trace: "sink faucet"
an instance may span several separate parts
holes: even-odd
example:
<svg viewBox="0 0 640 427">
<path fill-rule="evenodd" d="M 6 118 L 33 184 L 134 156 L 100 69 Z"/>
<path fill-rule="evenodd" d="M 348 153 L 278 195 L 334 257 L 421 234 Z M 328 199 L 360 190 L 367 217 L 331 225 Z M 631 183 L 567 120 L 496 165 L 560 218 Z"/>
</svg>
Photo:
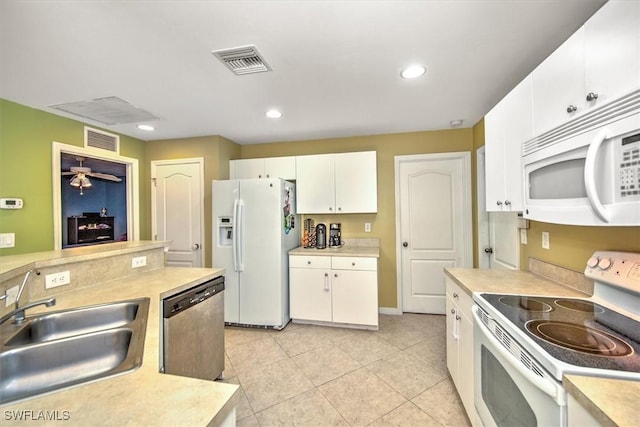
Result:
<svg viewBox="0 0 640 427">
<path fill-rule="evenodd" d="M 44 305 L 48 307 L 55 305 L 56 301 L 54 297 L 43 300 L 32 302 L 20 307 L 19 302 L 21 296 L 31 274 L 35 271 L 36 275 L 40 275 L 40 272 L 32 268 L 31 270 L 27 271 L 17 293 L 15 303 L 15 309 L 11 312 L 0 318 L 0 325 L 13 318 L 12 323 L 17 324 L 23 323 L 25 319 L 25 310 L 31 308 L 41 305 Z"/>
</svg>

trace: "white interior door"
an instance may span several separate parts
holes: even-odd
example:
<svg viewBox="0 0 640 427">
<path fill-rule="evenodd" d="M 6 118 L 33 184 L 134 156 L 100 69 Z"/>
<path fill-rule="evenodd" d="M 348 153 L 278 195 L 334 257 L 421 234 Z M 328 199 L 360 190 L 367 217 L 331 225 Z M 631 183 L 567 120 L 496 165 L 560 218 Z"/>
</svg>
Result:
<svg viewBox="0 0 640 427">
<path fill-rule="evenodd" d="M 443 267 L 472 267 L 471 185 L 470 152 L 396 157 L 396 196 L 398 283 L 401 288 L 402 311 L 409 312 L 443 314 L 445 310 L 445 278 Z"/>
<path fill-rule="evenodd" d="M 492 249 L 490 253 L 491 260 L 489 268 L 519 270 L 519 259 L 518 216 L 517 212 L 490 212 L 489 217 L 490 245 Z"/>
<path fill-rule="evenodd" d="M 184 159 L 164 161 L 153 161 L 151 165 L 152 187 L 152 225 L 154 240 L 166 240 L 170 241 L 166 262 L 168 266 L 203 267 L 204 241 L 203 235 L 204 227 L 203 159 Z"/>
</svg>

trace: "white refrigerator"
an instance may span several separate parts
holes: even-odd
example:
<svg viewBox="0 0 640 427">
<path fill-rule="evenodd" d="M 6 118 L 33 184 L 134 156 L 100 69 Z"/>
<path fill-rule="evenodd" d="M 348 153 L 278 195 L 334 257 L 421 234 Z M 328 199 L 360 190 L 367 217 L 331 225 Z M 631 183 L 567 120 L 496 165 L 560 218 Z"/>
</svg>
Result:
<svg viewBox="0 0 640 427">
<path fill-rule="evenodd" d="M 295 212 L 295 184 L 279 179 L 244 179 L 240 180 L 213 181 L 212 185 L 213 239 L 212 266 L 225 268 L 224 318 L 226 324 L 282 329 L 290 321 L 289 306 L 288 251 L 300 245 L 299 219 Z"/>
</svg>

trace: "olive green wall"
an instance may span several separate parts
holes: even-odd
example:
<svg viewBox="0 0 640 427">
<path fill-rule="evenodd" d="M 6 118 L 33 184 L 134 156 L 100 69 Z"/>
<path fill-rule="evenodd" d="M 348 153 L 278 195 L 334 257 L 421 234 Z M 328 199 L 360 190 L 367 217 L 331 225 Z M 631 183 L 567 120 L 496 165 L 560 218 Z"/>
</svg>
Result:
<svg viewBox="0 0 640 427">
<path fill-rule="evenodd" d="M 204 158 L 204 176 L 205 240 L 204 244 L 205 252 L 205 266 L 210 267 L 212 255 L 211 249 L 212 241 L 212 202 L 211 198 L 212 192 L 211 180 L 229 179 L 229 160 L 240 158 L 240 146 L 225 138 L 218 136 L 207 136 L 191 138 L 150 141 L 146 145 L 146 156 L 148 164 L 155 160 L 168 160 L 199 157 Z M 149 202 L 144 208 L 144 215 L 151 219 L 151 207 Z M 150 166 L 147 171 L 146 179 L 143 181 L 150 191 Z"/>
<path fill-rule="evenodd" d="M 433 153 L 471 151 L 473 147 L 472 129 L 458 129 L 456 130 L 431 131 L 317 140 L 248 145 L 241 146 L 242 158 L 253 158 L 376 150 L 377 154 L 378 194 L 378 214 L 308 215 L 304 218 L 313 218 L 316 223 L 338 222 L 342 224 L 344 238 L 366 238 L 375 237 L 380 238 L 379 284 L 379 303 L 380 307 L 397 308 L 396 264 L 395 183 L 394 156 Z M 372 233 L 364 233 L 364 222 L 372 222 Z"/>
<path fill-rule="evenodd" d="M 0 249 L 0 255 L 7 255 L 50 250 L 54 249 L 54 239 L 52 177 L 52 141 L 84 147 L 84 123 L 31 108 L 2 99 L 0 99 L 0 197 L 18 197 L 24 200 L 24 208 L 19 210 L 0 210 L 0 233 L 15 233 L 16 244 L 14 248 Z M 144 158 L 144 142 L 136 139 L 120 135 L 120 155 L 138 159 L 141 177 L 146 175 L 147 165 Z M 140 215 L 140 239 L 148 239 L 148 215 Z M 140 191 L 140 206 L 148 206 L 148 193 Z"/>
<path fill-rule="evenodd" d="M 527 245 L 520 245 L 520 269 L 527 271 L 529 258 L 534 258 L 576 271 L 580 272 L 584 270 L 588 258 L 597 250 L 612 250 L 619 251 L 640 252 L 640 227 L 593 227 L 571 226 L 530 221 L 530 227 L 527 231 Z M 484 145 L 484 121 L 482 120 L 473 127 L 474 151 Z M 542 249 L 541 244 L 543 231 L 549 232 L 550 240 L 550 249 Z M 477 239 L 477 230 L 474 234 L 474 265 L 478 266 Z M 474 207 L 474 222 L 477 209 L 477 203 Z"/>
</svg>

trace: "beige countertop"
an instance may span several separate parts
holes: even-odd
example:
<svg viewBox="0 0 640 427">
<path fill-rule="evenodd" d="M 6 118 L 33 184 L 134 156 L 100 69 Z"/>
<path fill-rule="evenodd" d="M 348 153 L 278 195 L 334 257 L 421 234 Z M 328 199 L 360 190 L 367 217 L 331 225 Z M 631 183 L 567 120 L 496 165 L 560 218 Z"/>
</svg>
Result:
<svg viewBox="0 0 640 427">
<path fill-rule="evenodd" d="M 640 391 L 640 382 L 628 381 L 572 375 L 564 376 L 563 384 L 568 392 L 591 414 L 604 426 L 640 426 L 640 416 L 636 404 Z M 583 293 L 529 272 L 504 270 L 449 268 L 444 272 L 470 295 L 474 292 L 488 292 L 571 297 L 589 297 Z"/>
<path fill-rule="evenodd" d="M 176 288 L 182 289 L 224 274 L 224 269 L 186 268 L 168 267 L 130 276 L 78 291 L 63 292 L 56 295 L 57 303 L 55 307 L 43 311 L 60 309 L 150 296 L 150 303 L 142 366 L 135 371 L 19 402 L 2 406 L 2 426 L 25 424 L 15 420 L 16 414 L 31 414 L 32 418 L 45 411 L 56 411 L 61 418 L 67 413 L 68 419 L 63 421 L 64 425 L 84 426 L 89 425 L 114 426 L 201 426 L 218 424 L 235 406 L 237 385 L 169 375 L 159 373 L 160 357 L 159 341 L 160 327 L 160 295 Z M 60 425 L 61 420 L 45 421 L 38 419 L 37 425 Z"/>
<path fill-rule="evenodd" d="M 372 257 L 379 258 L 379 247 L 371 246 L 344 246 L 340 248 L 330 248 L 322 249 L 298 247 L 289 251 L 289 255 L 316 256 L 330 256 L 353 257 Z"/>
</svg>

